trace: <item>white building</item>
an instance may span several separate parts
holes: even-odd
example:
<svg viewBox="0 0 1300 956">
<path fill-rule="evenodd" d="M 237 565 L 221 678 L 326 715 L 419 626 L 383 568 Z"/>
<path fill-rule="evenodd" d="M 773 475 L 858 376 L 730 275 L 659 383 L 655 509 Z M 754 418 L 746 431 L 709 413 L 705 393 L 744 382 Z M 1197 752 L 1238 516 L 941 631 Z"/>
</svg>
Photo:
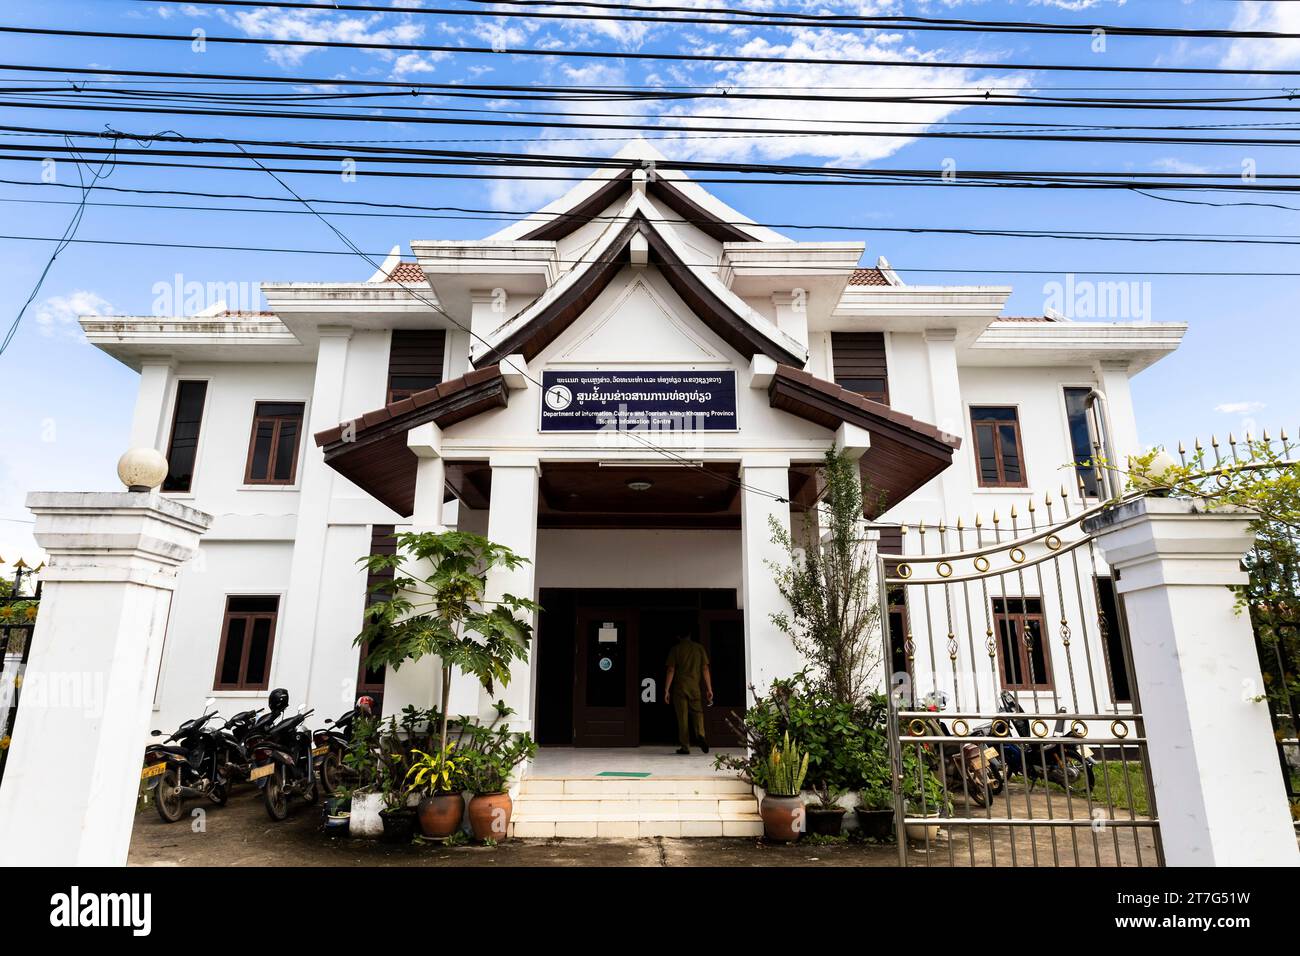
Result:
<svg viewBox="0 0 1300 956">
<path fill-rule="evenodd" d="M 414 262 L 391 260 L 367 282 L 265 284 L 270 313 L 83 319 L 90 342 L 142 374 L 131 444 L 157 447 L 172 463 L 164 492 L 216 517 L 195 562 L 185 568 L 172 608 L 155 704 L 158 726 L 174 726 L 213 694 L 227 711 L 261 703 L 270 687 L 284 686 L 323 716 L 345 710 L 360 689 L 383 693 L 385 712 L 437 700 L 437 675 L 431 665 L 366 676 L 356 646 L 368 581 L 356 561 L 406 526 L 473 528 L 533 559 L 525 570 L 493 577 L 492 588 L 536 597 L 543 607 L 533 653 L 504 694 L 543 745 L 633 745 L 671 740 L 669 708 L 642 703 L 644 680 L 659 680 L 667 643 L 680 626 L 695 627 L 711 646 L 719 705 L 742 705 L 745 688 L 798 669 L 790 643 L 768 620 L 777 602 L 765 561 L 776 558 L 768 521 L 799 522 L 814 490 L 815 465 L 833 442 L 861 454 L 863 475 L 886 495 L 881 525 L 974 518 L 1065 487 L 1076 502 L 1082 396 L 1095 387 L 1107 395 L 1116 456 L 1138 451 L 1129 379 L 1178 346 L 1183 324 L 1071 322 L 1054 317 L 1003 318 L 1007 286 L 906 286 L 887 266 L 860 268 L 862 242 L 798 242 L 751 222 L 638 144 L 619 155 L 653 165 L 601 171 L 531 217 L 482 240 L 413 242 Z M 623 406 L 673 427 L 646 430 L 603 427 L 598 412 Z M 487 697 L 469 681 L 453 686 L 453 712 L 481 711 Z"/>
</svg>

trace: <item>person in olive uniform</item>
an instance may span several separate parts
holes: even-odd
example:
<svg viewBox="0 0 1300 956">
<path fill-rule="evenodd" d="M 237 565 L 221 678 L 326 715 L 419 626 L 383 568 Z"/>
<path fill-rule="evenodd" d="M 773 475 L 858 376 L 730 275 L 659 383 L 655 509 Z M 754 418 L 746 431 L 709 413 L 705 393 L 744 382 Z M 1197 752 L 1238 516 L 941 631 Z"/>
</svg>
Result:
<svg viewBox="0 0 1300 956">
<path fill-rule="evenodd" d="M 713 694 L 708 656 L 703 646 L 692 640 L 689 634 L 683 634 L 671 650 L 666 661 L 667 671 L 663 700 L 674 707 L 680 746 L 676 753 L 689 754 L 692 735 L 698 740 L 701 750 L 707 754 L 709 750 L 704 728 L 701 686 L 703 684 L 703 701 L 712 706 Z"/>
</svg>

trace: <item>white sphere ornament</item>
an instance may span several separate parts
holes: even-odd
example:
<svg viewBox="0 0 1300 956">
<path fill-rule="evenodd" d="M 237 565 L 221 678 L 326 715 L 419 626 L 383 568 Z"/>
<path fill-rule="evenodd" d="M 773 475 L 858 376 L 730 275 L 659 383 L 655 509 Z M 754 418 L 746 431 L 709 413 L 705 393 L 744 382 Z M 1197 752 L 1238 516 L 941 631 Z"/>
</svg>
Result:
<svg viewBox="0 0 1300 956">
<path fill-rule="evenodd" d="M 1175 475 L 1171 473 L 1180 466 L 1178 461 L 1161 447 L 1147 464 L 1144 473 L 1136 484 L 1149 491 L 1167 491 L 1175 482 Z"/>
<path fill-rule="evenodd" d="M 161 485 L 168 473 L 169 466 L 165 457 L 154 448 L 142 447 L 129 450 L 118 459 L 117 474 L 124 485 L 132 492 L 146 492 Z"/>
</svg>

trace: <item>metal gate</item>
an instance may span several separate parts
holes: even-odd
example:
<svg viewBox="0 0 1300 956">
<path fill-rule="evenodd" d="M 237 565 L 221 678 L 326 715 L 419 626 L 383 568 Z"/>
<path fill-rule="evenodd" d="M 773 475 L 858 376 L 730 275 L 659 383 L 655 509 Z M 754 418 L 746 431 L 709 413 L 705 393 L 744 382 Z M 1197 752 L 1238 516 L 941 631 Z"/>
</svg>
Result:
<svg viewBox="0 0 1300 956">
<path fill-rule="evenodd" d="M 1164 863 L 1148 762 L 1145 729 L 1122 607 L 1110 570 L 1082 523 L 1103 507 L 1083 508 L 1063 491 L 1001 518 L 995 511 L 990 524 L 903 528 L 901 554 L 879 556 L 886 603 L 886 664 L 891 674 L 891 751 L 900 864 L 906 865 L 983 866 L 1150 866 Z"/>
<path fill-rule="evenodd" d="M 0 599 L 0 780 L 2 780 L 9 750 L 26 667 L 30 654 L 40 593 L 39 583 L 34 596 L 21 597 L 22 576 L 26 568 L 20 560 L 12 594 Z"/>
</svg>

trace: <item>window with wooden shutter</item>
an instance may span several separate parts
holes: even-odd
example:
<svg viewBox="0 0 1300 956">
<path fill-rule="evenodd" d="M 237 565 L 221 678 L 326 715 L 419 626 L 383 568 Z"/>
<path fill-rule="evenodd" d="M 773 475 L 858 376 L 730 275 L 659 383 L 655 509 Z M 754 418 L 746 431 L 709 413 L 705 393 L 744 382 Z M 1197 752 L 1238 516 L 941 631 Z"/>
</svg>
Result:
<svg viewBox="0 0 1300 956">
<path fill-rule="evenodd" d="M 446 331 L 440 330 L 393 330 L 391 339 L 388 376 L 387 403 L 398 401 L 420 391 L 435 387 L 442 381 L 445 349 Z"/>
<path fill-rule="evenodd" d="M 888 375 L 884 336 L 883 332 L 832 332 L 831 338 L 833 373 L 836 384 L 860 394 L 869 399 L 889 404 Z"/>
<path fill-rule="evenodd" d="M 245 484 L 289 485 L 294 483 L 304 415 L 304 404 L 300 402 L 258 402 L 256 405 L 245 475 Z"/>
<path fill-rule="evenodd" d="M 278 615 L 279 596 L 231 596 L 227 600 L 218 654 L 217 669 L 214 684 L 215 690 L 263 690 L 268 687 L 271 659 Z"/>
<path fill-rule="evenodd" d="M 970 409 L 979 487 L 1027 487 L 1017 408 L 1008 406 L 975 406 Z"/>
</svg>

